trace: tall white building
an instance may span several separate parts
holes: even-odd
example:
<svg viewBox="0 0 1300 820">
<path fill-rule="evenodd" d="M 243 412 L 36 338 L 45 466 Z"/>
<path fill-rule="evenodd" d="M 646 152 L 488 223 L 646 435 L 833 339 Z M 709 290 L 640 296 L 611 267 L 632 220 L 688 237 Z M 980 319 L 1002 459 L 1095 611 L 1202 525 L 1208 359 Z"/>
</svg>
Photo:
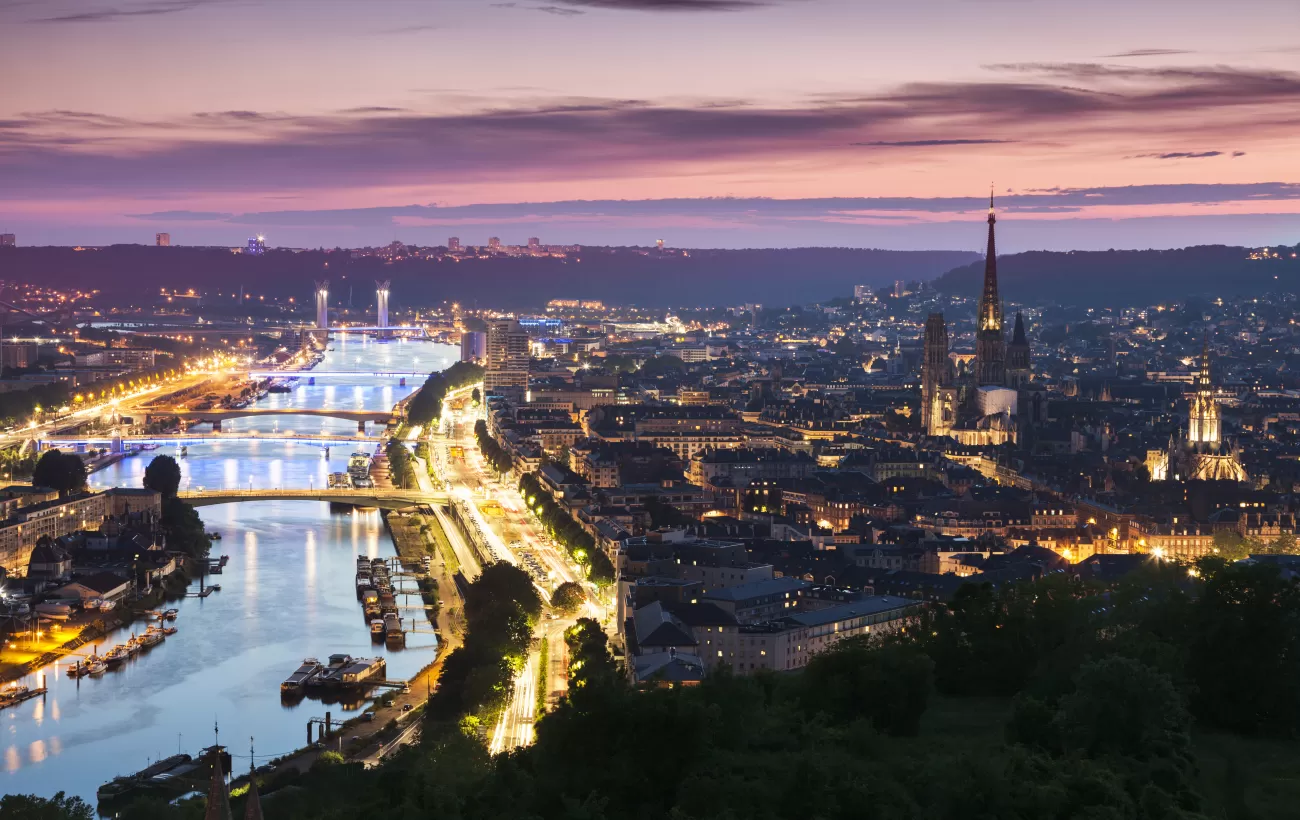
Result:
<svg viewBox="0 0 1300 820">
<path fill-rule="evenodd" d="M 527 391 L 530 359 L 530 341 L 527 334 L 516 320 L 505 319 L 490 322 L 487 331 L 486 369 L 484 381 L 485 391 L 489 394 L 512 396 L 521 396 Z"/>
<path fill-rule="evenodd" d="M 323 330 L 328 329 L 329 325 L 328 310 L 328 290 L 329 284 L 328 280 L 324 280 L 315 282 L 316 310 L 316 328 Z"/>
<path fill-rule="evenodd" d="M 156 234 L 156 246 L 161 247 L 166 247 L 170 246 L 170 234 L 166 232 L 160 232 Z"/>
<path fill-rule="evenodd" d="M 389 302 L 390 280 L 376 281 L 377 291 L 377 327 L 381 328 L 385 328 L 389 327 Z"/>
</svg>

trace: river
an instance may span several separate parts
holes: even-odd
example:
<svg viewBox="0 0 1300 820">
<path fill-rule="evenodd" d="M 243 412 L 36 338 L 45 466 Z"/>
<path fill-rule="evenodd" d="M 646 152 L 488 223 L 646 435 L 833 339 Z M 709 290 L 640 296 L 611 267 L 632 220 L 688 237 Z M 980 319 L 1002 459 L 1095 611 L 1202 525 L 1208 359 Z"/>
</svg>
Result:
<svg viewBox="0 0 1300 820">
<path fill-rule="evenodd" d="M 377 512 L 332 512 L 327 503 L 307 501 L 258 501 L 199 508 L 208 529 L 223 534 L 212 554 L 230 556 L 223 575 L 211 577 L 223 587 L 205 599 L 187 598 L 167 605 L 178 608 L 177 634 L 99 678 L 70 679 L 64 662 L 43 670 L 48 695 L 0 712 L 0 792 L 51 795 L 61 790 L 95 803 L 95 789 L 112 777 L 137 771 L 158 758 L 182 751 L 193 754 L 214 741 L 214 724 L 233 755 L 236 770 L 248 769 L 251 736 L 259 765 L 305 744 L 308 718 L 345 718 L 362 705 L 325 704 L 311 698 L 290 705 L 282 701 L 278 684 L 304 659 L 342 652 L 361 657 L 386 656 L 388 679 L 407 679 L 434 658 L 433 634 L 411 634 L 404 650 L 373 644 L 354 592 L 355 555 L 394 556 L 393 545 Z M 332 448 L 328 461 L 319 446 L 268 441 L 196 445 L 181 462 L 184 487 L 322 487 L 330 471 L 344 471 L 352 449 L 373 449 L 381 439 L 372 444 Z M 357 336 L 334 337 L 319 371 L 428 371 L 444 369 L 457 359 L 456 348 L 424 341 L 377 342 Z M 319 377 L 315 386 L 302 379 L 293 393 L 268 395 L 256 407 L 387 409 L 419 386 L 421 379 L 357 377 Z M 354 434 L 355 422 L 309 417 L 260 418 L 225 422 L 223 432 L 287 430 Z M 127 459 L 91 476 L 92 487 L 139 486 L 150 453 Z M 105 637 L 103 650 L 126 639 L 130 628 Z M 22 683 L 39 686 L 40 672 Z"/>
</svg>

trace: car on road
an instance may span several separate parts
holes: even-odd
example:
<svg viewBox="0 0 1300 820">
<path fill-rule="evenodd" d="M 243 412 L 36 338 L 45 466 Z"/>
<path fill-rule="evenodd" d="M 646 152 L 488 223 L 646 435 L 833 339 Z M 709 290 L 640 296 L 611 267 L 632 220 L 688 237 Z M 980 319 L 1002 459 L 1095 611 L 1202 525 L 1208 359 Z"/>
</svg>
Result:
<svg viewBox="0 0 1300 820">
<path fill-rule="evenodd" d="M 368 722 L 373 722 L 375 719 L 375 714 L 372 710 L 371 712 L 367 712 L 362 715 L 362 720 Z"/>
<path fill-rule="evenodd" d="M 410 712 L 413 708 L 412 704 L 407 703 L 402 706 L 402 712 Z"/>
</svg>

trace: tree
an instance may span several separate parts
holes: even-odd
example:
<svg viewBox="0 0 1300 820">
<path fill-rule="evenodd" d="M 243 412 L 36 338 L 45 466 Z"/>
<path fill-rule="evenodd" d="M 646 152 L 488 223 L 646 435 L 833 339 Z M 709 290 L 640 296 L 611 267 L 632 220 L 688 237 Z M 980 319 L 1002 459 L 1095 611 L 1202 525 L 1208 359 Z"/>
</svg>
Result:
<svg viewBox="0 0 1300 820">
<path fill-rule="evenodd" d="M 0 818 L 7 820 L 92 820 L 93 814 L 91 807 L 79 797 L 67 797 L 64 792 L 58 792 L 51 798 L 43 798 L 32 795 L 8 794 L 0 798 Z"/>
<path fill-rule="evenodd" d="M 211 539 L 207 534 L 203 522 L 193 507 L 177 497 L 163 500 L 161 521 L 169 549 L 178 550 L 193 558 L 201 558 L 207 555 L 211 547 Z"/>
<path fill-rule="evenodd" d="M 1238 561 L 1247 557 L 1250 552 L 1250 542 L 1234 530 L 1219 530 L 1214 533 L 1213 540 L 1213 546 L 1218 555 L 1229 561 Z"/>
<path fill-rule="evenodd" d="M 181 479 L 181 472 L 178 462 L 170 455 L 158 455 L 151 460 L 144 473 L 143 480 L 143 485 L 147 488 L 157 491 L 166 499 L 175 498 L 179 490 Z"/>
<path fill-rule="evenodd" d="M 62 495 L 81 490 L 86 486 L 86 468 L 80 457 L 74 453 L 64 453 L 56 448 L 45 453 L 37 463 L 32 476 L 33 485 L 56 490 Z"/>
<path fill-rule="evenodd" d="M 810 714 L 825 713 L 836 723 L 847 723 L 859 718 L 868 719 L 876 729 L 894 735 L 916 735 L 933 687 L 934 662 L 916 646 L 901 643 L 873 644 L 864 638 L 841 641 L 829 650 L 813 656 L 804 673 L 802 683 L 803 708 Z"/>
<path fill-rule="evenodd" d="M 1168 677 L 1137 661 L 1119 655 L 1084 664 L 1076 677 L 1076 690 L 1063 698 L 1054 719 L 1066 750 L 1077 751 L 1090 757 L 1116 755 L 1144 760 L 1167 756 L 1185 757 L 1189 752 L 1190 717 L 1179 694 Z"/>
<path fill-rule="evenodd" d="M 478 387 L 474 387 L 471 392 L 471 396 L 472 402 L 476 405 L 480 404 L 482 399 L 482 395 L 480 390 Z"/>
<path fill-rule="evenodd" d="M 551 598 L 551 606 L 566 616 L 571 616 L 579 610 L 585 601 L 585 594 L 581 586 L 574 582 L 564 582 L 556 588 Z"/>
<path fill-rule="evenodd" d="M 1300 731 L 1300 583 L 1282 576 L 1277 567 L 1249 562 L 1229 563 L 1217 557 L 1204 559 L 1198 564 L 1205 583 L 1191 610 L 1187 667 L 1193 711 L 1199 719 L 1231 731 L 1292 736 Z"/>
</svg>

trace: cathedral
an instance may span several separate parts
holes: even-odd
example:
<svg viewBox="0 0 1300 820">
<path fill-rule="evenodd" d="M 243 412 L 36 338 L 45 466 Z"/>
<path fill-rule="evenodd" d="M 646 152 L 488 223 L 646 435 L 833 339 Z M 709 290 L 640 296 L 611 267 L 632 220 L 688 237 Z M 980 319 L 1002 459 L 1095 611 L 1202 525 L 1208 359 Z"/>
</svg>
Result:
<svg viewBox="0 0 1300 820">
<path fill-rule="evenodd" d="M 1207 335 L 1202 352 L 1200 366 L 1188 404 L 1188 423 L 1186 440 L 1180 445 L 1172 436 L 1167 450 L 1148 450 L 1146 464 L 1152 481 L 1173 479 L 1247 481 L 1248 476 L 1235 449 L 1224 442 L 1222 436 L 1220 408 L 1215 396 L 1210 369 L 1210 355 Z"/>
<path fill-rule="evenodd" d="M 922 375 L 922 424 L 927 435 L 951 437 L 965 444 L 999 444 L 1017 440 L 1015 417 L 1019 402 L 1018 391 L 1029 383 L 1031 375 L 1030 350 L 1022 315 L 1017 312 L 1010 346 L 1006 343 L 1002 302 L 998 291 L 995 236 L 996 214 L 991 194 L 989 203 L 987 248 L 983 285 L 977 311 L 973 370 L 954 381 L 948 350 L 948 337 L 943 314 L 931 313 L 926 323 Z"/>
</svg>

